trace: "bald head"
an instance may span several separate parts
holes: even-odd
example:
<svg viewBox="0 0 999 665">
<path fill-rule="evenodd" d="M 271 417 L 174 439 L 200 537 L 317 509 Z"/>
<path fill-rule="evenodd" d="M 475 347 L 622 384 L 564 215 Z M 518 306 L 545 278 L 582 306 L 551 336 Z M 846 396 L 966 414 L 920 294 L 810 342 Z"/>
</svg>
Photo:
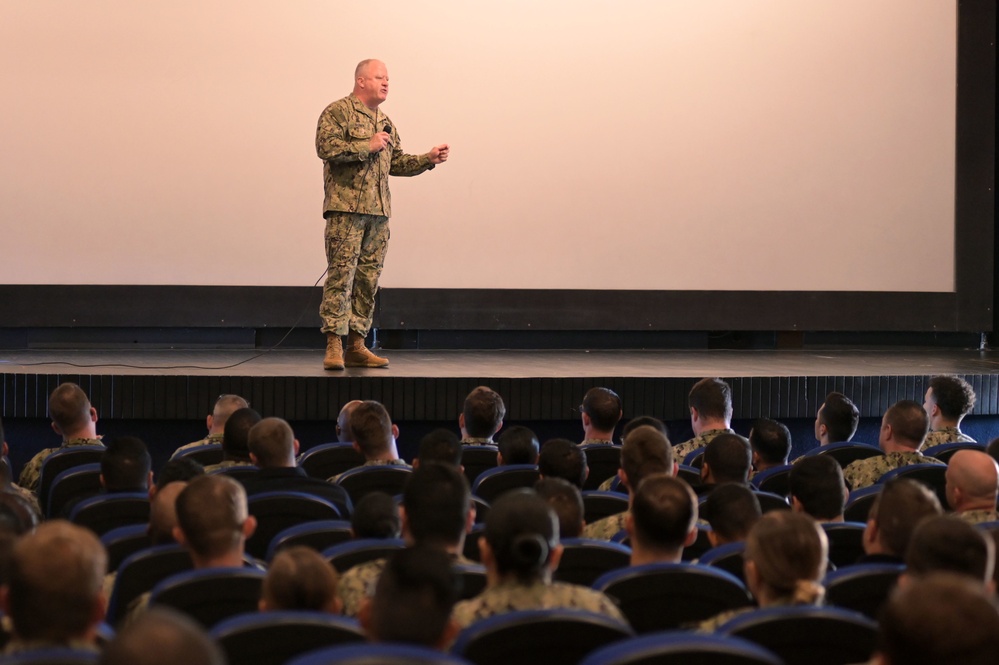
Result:
<svg viewBox="0 0 999 665">
<path fill-rule="evenodd" d="M 354 440 L 354 436 L 350 426 L 350 418 L 351 414 L 356 407 L 362 403 L 360 400 L 352 400 L 344 405 L 340 411 L 337 420 L 336 431 L 338 441 L 344 443 L 352 443 Z"/>
<path fill-rule="evenodd" d="M 993 458 L 984 452 L 973 450 L 960 450 L 950 458 L 946 474 L 946 490 L 948 502 L 954 510 L 960 512 L 968 510 L 995 508 L 999 489 L 999 466 Z"/>
</svg>

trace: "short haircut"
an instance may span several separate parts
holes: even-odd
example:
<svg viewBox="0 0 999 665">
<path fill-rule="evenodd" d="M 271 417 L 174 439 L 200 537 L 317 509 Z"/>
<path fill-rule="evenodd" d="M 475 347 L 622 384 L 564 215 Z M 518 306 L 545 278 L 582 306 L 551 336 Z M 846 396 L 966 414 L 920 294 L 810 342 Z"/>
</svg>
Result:
<svg viewBox="0 0 999 665">
<path fill-rule="evenodd" d="M 497 440 L 498 450 L 503 459 L 503 464 L 537 464 L 539 455 L 539 443 L 534 432 L 527 427 L 519 426 L 514 426 L 504 430 Z"/>
<path fill-rule="evenodd" d="M 261 420 L 260 414 L 250 408 L 241 408 L 232 413 L 225 423 L 223 434 L 222 447 L 225 459 L 249 462 L 249 452 L 248 441 L 250 429 Z"/>
<path fill-rule="evenodd" d="M 638 485 L 645 476 L 657 473 L 673 474 L 674 470 L 674 461 L 673 450 L 667 437 L 658 430 L 650 426 L 641 426 L 629 433 L 622 443 L 621 452 L 621 467 L 625 474 L 630 493 Z"/>
<path fill-rule="evenodd" d="M 256 458 L 257 465 L 262 468 L 268 468 L 281 467 L 294 462 L 294 433 L 290 425 L 283 418 L 269 417 L 261 420 L 252 427 L 248 434 L 248 449 Z"/>
<path fill-rule="evenodd" d="M 588 466 L 585 451 L 578 445 L 566 439 L 552 439 L 544 443 L 541 447 L 538 459 L 538 466 L 539 474 L 546 478 L 551 477 L 564 479 L 581 489 L 586 478 Z"/>
<path fill-rule="evenodd" d="M 148 490 L 148 482 L 152 461 L 145 443 L 137 437 L 126 436 L 111 439 L 102 455 L 100 465 L 106 491 L 115 492 L 144 491 Z"/>
<path fill-rule="evenodd" d="M 701 508 L 701 517 L 709 523 L 712 529 L 726 542 L 744 541 L 750 530 L 761 517 L 762 513 L 759 501 L 754 492 L 744 485 L 737 483 L 724 483 L 714 488 L 708 495 Z"/>
<path fill-rule="evenodd" d="M 713 477 L 716 483 L 731 482 L 746 483 L 751 467 L 752 453 L 749 441 L 742 436 L 732 433 L 724 433 L 717 436 L 706 445 L 703 460 L 705 465 L 709 466 Z"/>
<path fill-rule="evenodd" d="M 77 384 L 68 382 L 60 385 L 50 394 L 49 405 L 49 415 L 51 419 L 60 429 L 64 434 L 80 429 L 90 420 L 90 414 L 91 404 L 86 394 Z"/>
<path fill-rule="evenodd" d="M 175 665 L 180 662 L 186 665 L 225 665 L 226 659 L 218 645 L 207 634 L 203 628 L 188 617 L 164 606 L 154 606 L 124 626 L 105 648 L 99 661 L 100 665 Z"/>
<path fill-rule="evenodd" d="M 222 394 L 217 398 L 212 411 L 213 428 L 223 428 L 231 414 L 240 409 L 249 407 L 250 406 L 246 399 L 238 395 L 232 394 Z"/>
<path fill-rule="evenodd" d="M 506 409 L 502 397 L 489 387 L 479 386 L 471 391 L 465 399 L 462 412 L 464 419 L 465 430 L 471 438 L 490 438 L 499 430 L 506 413 Z"/>
<path fill-rule="evenodd" d="M 996 662 L 996 655 L 999 651 L 999 614 L 994 603 L 968 579 L 953 574 L 937 573 L 896 588 L 883 608 L 879 618 L 879 631 L 877 649 L 891 664 L 920 665 L 937 665 L 941 663 L 960 663 L 964 665 L 990 665 Z"/>
<path fill-rule="evenodd" d="M 421 464 L 428 462 L 440 462 L 460 466 L 463 450 L 458 436 L 450 430 L 445 428 L 437 428 L 424 436 L 420 442 L 417 456 Z"/>
<path fill-rule="evenodd" d="M 912 400 L 900 400 L 890 407 L 886 412 L 884 417 L 885 423 L 890 426 L 895 437 L 909 443 L 909 447 L 917 449 L 922 445 L 929 428 L 929 422 L 928 417 L 921 404 Z"/>
<path fill-rule="evenodd" d="M 976 395 L 971 385 L 965 380 L 957 376 L 949 375 L 940 375 L 930 378 L 929 387 L 932 391 L 933 400 L 939 408 L 944 417 L 950 420 L 959 420 L 972 411 L 976 402 Z"/>
<path fill-rule="evenodd" d="M 194 478 L 205 474 L 204 467 L 194 459 L 185 456 L 172 459 L 165 463 L 157 475 L 156 482 L 157 488 L 161 489 L 171 482 L 180 481 L 188 481 Z"/>
<path fill-rule="evenodd" d="M 659 419 L 651 416 L 638 416 L 627 421 L 623 427 L 621 436 L 622 440 L 630 434 L 635 428 L 643 426 L 650 426 L 659 431 L 668 438 L 668 431 L 665 424 Z"/>
<path fill-rule="evenodd" d="M 452 569 L 450 558 L 446 553 L 435 548 L 418 546 L 401 550 L 389 557 L 376 585 L 371 607 L 371 627 L 376 641 L 414 644 L 432 647 L 439 646 L 444 635 L 454 606 L 458 598 L 456 576 Z"/>
<path fill-rule="evenodd" d="M 393 497 L 381 491 L 375 491 L 367 494 L 356 503 L 351 518 L 351 527 L 355 538 L 398 538 L 401 531 L 400 517 L 397 504 Z"/>
<path fill-rule="evenodd" d="M 432 463 L 422 464 L 411 473 L 404 488 L 402 501 L 409 533 L 415 542 L 438 546 L 456 544 L 464 535 L 470 507 L 471 497 L 467 479 L 454 465 Z"/>
<path fill-rule="evenodd" d="M 789 493 L 801 503 L 804 512 L 819 520 L 831 520 L 843 515 L 846 501 L 844 478 L 842 468 L 834 458 L 827 454 L 803 458 L 792 466 L 789 476 Z"/>
<path fill-rule="evenodd" d="M 243 537 L 243 526 L 248 516 L 246 491 L 236 480 L 224 475 L 205 475 L 192 480 L 177 498 L 176 505 L 178 524 L 191 551 L 201 557 L 218 557 L 232 551 L 239 546 Z"/>
<path fill-rule="evenodd" d="M 354 437 L 354 441 L 364 456 L 370 459 L 391 449 L 393 437 L 391 418 L 386 408 L 379 402 L 372 400 L 360 402 L 352 411 L 349 418 L 350 427 Z"/>
<path fill-rule="evenodd" d="M 583 398 L 582 407 L 583 413 L 587 414 L 595 427 L 602 431 L 610 431 L 615 428 L 622 415 L 622 400 L 612 389 L 601 387 L 594 387 L 587 391 Z"/>
<path fill-rule="evenodd" d="M 547 568 L 553 551 L 559 545 L 558 519 L 548 503 L 531 489 L 516 489 L 504 493 L 493 504 L 486 518 L 484 537 L 492 552 L 499 575 L 512 575 L 525 584 L 540 579 Z"/>
<path fill-rule="evenodd" d="M 718 378 L 704 378 L 694 384 L 690 391 L 688 398 L 689 406 L 697 410 L 703 417 L 721 419 L 729 421 L 733 414 L 731 388 L 726 382 Z"/>
<path fill-rule="evenodd" d="M 262 596 L 270 610 L 330 611 L 336 598 L 338 575 L 333 566 L 314 549 L 304 546 L 292 546 L 280 550 L 270 563 L 262 587 Z"/>
<path fill-rule="evenodd" d="M 787 427 L 783 424 L 768 418 L 762 418 L 755 421 L 751 430 L 749 440 L 752 450 L 759 454 L 763 461 L 769 464 L 786 464 L 791 450 L 792 442 L 791 435 Z"/>
<path fill-rule="evenodd" d="M 746 543 L 744 560 L 753 562 L 761 582 L 771 589 L 776 596 L 787 599 L 796 604 L 813 604 L 820 601 L 824 593 L 821 581 L 825 574 L 828 555 L 828 540 L 822 528 L 808 515 L 781 510 L 765 513 L 750 531 Z"/>
<path fill-rule="evenodd" d="M 826 397 L 818 416 L 819 423 L 826 426 L 830 442 L 846 442 L 852 439 L 858 427 L 860 418 L 859 408 L 845 395 L 839 392 L 830 392 Z"/>
<path fill-rule="evenodd" d="M 338 440 L 342 442 L 354 442 L 354 436 L 350 426 L 350 417 L 354 409 L 361 402 L 357 400 L 353 400 L 348 402 L 343 406 L 338 414 L 337 419 Z"/>
<path fill-rule="evenodd" d="M 918 576 L 934 572 L 948 572 L 968 576 L 983 584 L 993 578 L 995 547 L 993 540 L 976 527 L 952 515 L 942 515 L 927 518 L 918 524 L 913 533 L 905 558 L 907 573 Z"/>
<path fill-rule="evenodd" d="M 100 596 L 107 564 L 107 556 L 103 546 L 94 534 L 88 530 L 60 519 L 42 523 L 33 533 L 25 535 L 14 546 L 8 568 L 8 608 L 16 636 L 25 641 L 44 641 L 64 644 L 81 637 L 94 624 L 95 606 Z"/>
<path fill-rule="evenodd" d="M 558 517 L 560 538 L 579 538 L 583 530 L 585 511 L 581 492 L 577 486 L 561 478 L 553 477 L 546 477 L 541 479 L 536 483 L 535 490 L 551 507 Z"/>
<path fill-rule="evenodd" d="M 645 477 L 638 485 L 632 499 L 631 510 L 634 526 L 634 537 L 637 542 L 652 549 L 674 551 L 683 547 L 689 533 L 695 526 L 698 517 L 697 498 L 688 484 L 665 473 L 656 473 Z"/>
<path fill-rule="evenodd" d="M 877 524 L 881 545 L 891 554 L 898 557 L 903 557 L 907 551 L 914 531 L 919 523 L 926 518 L 941 515 L 943 511 L 939 500 L 935 493 L 923 484 L 912 479 L 896 478 L 886 483 L 874 500 L 869 511 L 868 520 L 874 520 Z"/>
</svg>

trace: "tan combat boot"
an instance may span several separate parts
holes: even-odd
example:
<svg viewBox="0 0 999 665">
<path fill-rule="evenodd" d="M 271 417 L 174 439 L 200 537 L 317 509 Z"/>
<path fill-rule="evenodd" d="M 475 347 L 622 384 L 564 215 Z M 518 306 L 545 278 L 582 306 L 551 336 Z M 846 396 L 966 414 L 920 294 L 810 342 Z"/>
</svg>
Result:
<svg viewBox="0 0 999 665">
<path fill-rule="evenodd" d="M 327 346 L 323 364 L 325 370 L 342 370 L 345 368 L 342 341 L 341 337 L 335 333 L 327 333 Z"/>
<path fill-rule="evenodd" d="M 389 360 L 376 355 L 366 348 L 364 344 L 364 337 L 350 329 L 348 337 L 348 343 L 345 355 L 345 363 L 347 367 L 361 367 L 374 368 L 387 367 L 389 364 Z"/>
</svg>

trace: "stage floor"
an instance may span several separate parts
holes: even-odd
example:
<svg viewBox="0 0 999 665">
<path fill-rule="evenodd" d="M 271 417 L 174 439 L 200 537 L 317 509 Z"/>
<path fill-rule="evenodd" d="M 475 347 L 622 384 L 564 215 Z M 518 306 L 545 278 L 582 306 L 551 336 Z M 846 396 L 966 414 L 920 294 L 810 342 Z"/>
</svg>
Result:
<svg viewBox="0 0 999 665">
<path fill-rule="evenodd" d="M 928 376 L 945 373 L 962 375 L 975 387 L 979 400 L 976 415 L 999 414 L 999 352 L 932 348 L 862 348 L 781 350 L 603 350 L 524 351 L 386 350 L 390 368 L 324 372 L 320 350 L 276 350 L 260 354 L 251 350 L 164 350 L 160 349 L 90 350 L 37 349 L 0 352 L 0 372 L 4 373 L 2 410 L 4 417 L 44 417 L 47 394 L 62 380 L 78 381 L 88 391 L 104 417 L 169 418 L 202 418 L 208 404 L 220 393 L 235 392 L 269 407 L 269 413 L 302 419 L 328 419 L 348 399 L 377 399 L 386 403 L 397 419 L 452 420 L 465 393 L 476 385 L 487 383 L 507 398 L 510 419 L 575 419 L 575 408 L 587 388 L 601 384 L 619 391 L 630 411 L 672 419 L 686 415 L 686 393 L 697 378 L 716 375 L 732 382 L 737 417 L 813 417 L 816 405 L 830 389 L 843 391 L 858 403 L 864 416 L 879 415 L 892 402 L 902 398 L 921 399 Z"/>
</svg>

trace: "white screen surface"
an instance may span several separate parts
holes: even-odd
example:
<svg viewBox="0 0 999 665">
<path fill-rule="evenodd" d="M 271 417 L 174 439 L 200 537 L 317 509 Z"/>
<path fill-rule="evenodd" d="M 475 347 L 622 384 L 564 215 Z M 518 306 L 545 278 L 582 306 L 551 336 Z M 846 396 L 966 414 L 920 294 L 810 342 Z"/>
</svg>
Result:
<svg viewBox="0 0 999 665">
<path fill-rule="evenodd" d="M 0 0 L 0 204 L 6 229 L 0 283 L 311 285 L 324 269 L 321 164 L 314 152 L 315 121 L 325 105 L 351 91 L 353 66 L 365 56 L 387 62 L 392 88 L 383 109 L 397 125 L 407 152 L 423 152 L 441 141 L 452 147 L 450 162 L 414 179 L 393 178 L 392 239 L 382 287 L 721 290 L 949 291 L 953 289 L 956 13 L 954 0 L 714 0 L 529 2 L 516 0 L 498 5 L 454 0 L 426 4 L 391 1 L 372 6 L 326 1 L 24 2 Z"/>
</svg>

